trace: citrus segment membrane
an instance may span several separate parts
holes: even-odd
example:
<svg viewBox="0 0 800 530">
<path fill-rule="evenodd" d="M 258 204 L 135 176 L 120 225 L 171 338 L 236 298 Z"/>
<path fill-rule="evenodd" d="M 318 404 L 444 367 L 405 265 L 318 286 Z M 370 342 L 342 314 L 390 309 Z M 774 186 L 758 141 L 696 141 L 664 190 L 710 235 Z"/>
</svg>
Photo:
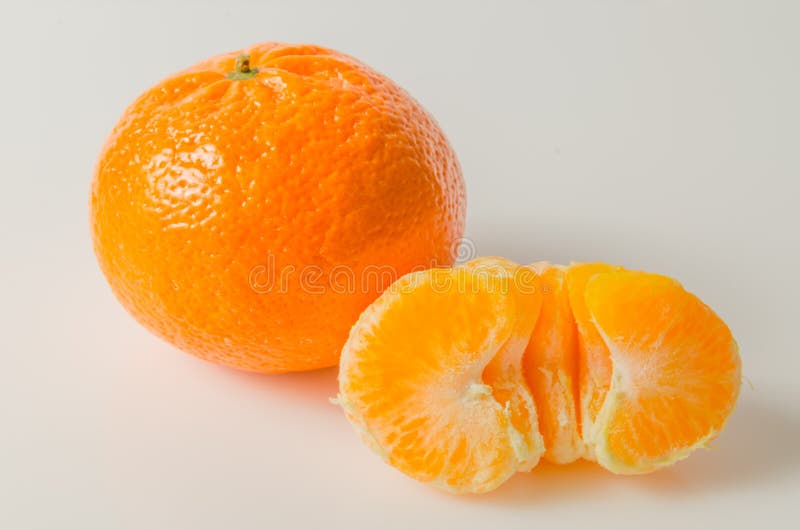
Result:
<svg viewBox="0 0 800 530">
<path fill-rule="evenodd" d="M 607 392 L 610 386 L 612 366 L 607 346 L 595 327 L 585 303 L 584 294 L 587 282 L 596 275 L 623 269 L 618 267 L 600 263 L 573 263 L 567 268 L 566 281 L 570 306 L 577 327 L 579 355 L 578 367 L 579 393 L 579 419 L 581 436 L 585 445 L 587 459 L 594 460 L 594 426 L 595 420 L 605 400 Z"/>
<path fill-rule="evenodd" d="M 543 441 L 537 426 L 539 426 L 537 407 L 523 375 L 522 360 L 532 327 L 537 320 L 541 305 L 542 296 L 534 296 L 521 301 L 520 306 L 526 309 L 521 319 L 527 333 L 515 333 L 494 356 L 484 370 L 482 377 L 485 384 L 492 388 L 492 393 L 496 401 L 507 406 L 510 413 L 511 422 L 521 435 L 525 446 L 535 447 L 539 450 L 530 452 L 528 460 L 520 465 L 518 471 L 529 471 L 537 464 L 543 448 Z M 478 258 L 465 264 L 459 274 L 484 275 L 496 275 L 501 289 L 506 289 L 518 296 L 524 296 L 524 293 L 533 294 L 541 290 L 541 284 L 537 273 L 532 267 L 522 267 L 511 261 L 503 258 Z"/>
<path fill-rule="evenodd" d="M 565 281 L 566 267 L 538 261 L 531 266 L 539 273 L 542 289 L 542 306 L 537 321 L 523 358 L 524 377 L 533 395 L 538 413 L 539 428 L 544 440 L 546 450 L 543 456 L 548 461 L 560 464 L 569 463 L 583 456 L 585 451 L 579 428 L 578 370 L 579 356 L 577 329 L 571 312 Z"/>
</svg>

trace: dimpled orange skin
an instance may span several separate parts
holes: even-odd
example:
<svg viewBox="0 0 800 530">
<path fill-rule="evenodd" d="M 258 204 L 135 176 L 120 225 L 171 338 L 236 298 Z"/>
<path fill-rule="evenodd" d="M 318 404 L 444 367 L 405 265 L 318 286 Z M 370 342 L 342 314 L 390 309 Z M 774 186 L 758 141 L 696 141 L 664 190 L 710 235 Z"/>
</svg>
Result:
<svg viewBox="0 0 800 530">
<path fill-rule="evenodd" d="M 98 159 L 91 192 L 91 221 L 95 251 L 102 270 L 121 303 L 142 325 L 181 349 L 205 359 L 244 370 L 271 373 L 320 368 L 335 365 L 350 328 L 360 313 L 389 284 L 380 273 L 390 270 L 394 280 L 414 268 L 452 265 L 454 243 L 462 236 L 465 212 L 465 188 L 456 156 L 434 119 L 408 94 L 389 79 L 349 56 L 317 46 L 265 43 L 209 59 L 172 76 L 146 91 L 128 108 L 106 142 Z M 249 54 L 249 70 L 239 79 L 228 79 L 240 54 Z"/>
</svg>

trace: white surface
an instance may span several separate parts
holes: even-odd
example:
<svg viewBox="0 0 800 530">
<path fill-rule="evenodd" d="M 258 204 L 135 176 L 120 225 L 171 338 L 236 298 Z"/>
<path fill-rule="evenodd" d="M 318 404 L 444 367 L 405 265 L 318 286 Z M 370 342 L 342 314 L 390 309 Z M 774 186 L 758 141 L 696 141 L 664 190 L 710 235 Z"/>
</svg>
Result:
<svg viewBox="0 0 800 530">
<path fill-rule="evenodd" d="M 3 356 L 0 389 L 0 529 L 173 529 L 360 528 L 709 528 L 795 528 L 800 489 L 800 412 L 798 332 L 800 249 L 797 181 L 800 175 L 800 5 L 796 2 L 528 2 L 494 9 L 459 3 L 318 4 L 220 1 L 200 7 L 152 4 L 124 7 L 96 3 L 4 6 L 0 29 L 4 70 L 0 92 Z M 715 308 L 729 323 L 741 345 L 745 373 L 756 389 L 744 386 L 739 406 L 716 446 L 665 472 L 643 477 L 616 477 L 592 466 L 541 467 L 482 497 L 453 497 L 414 482 L 380 462 L 358 439 L 340 412 L 325 399 L 335 393 L 335 370 L 274 378 L 242 374 L 198 361 L 149 336 L 115 301 L 94 262 L 86 224 L 89 183 L 96 153 L 126 104 L 151 83 L 204 57 L 264 40 L 321 43 L 355 55 L 399 81 L 437 117 L 459 153 L 469 190 L 468 232 L 480 254 L 500 254 L 522 261 L 603 260 L 673 275 Z"/>
</svg>

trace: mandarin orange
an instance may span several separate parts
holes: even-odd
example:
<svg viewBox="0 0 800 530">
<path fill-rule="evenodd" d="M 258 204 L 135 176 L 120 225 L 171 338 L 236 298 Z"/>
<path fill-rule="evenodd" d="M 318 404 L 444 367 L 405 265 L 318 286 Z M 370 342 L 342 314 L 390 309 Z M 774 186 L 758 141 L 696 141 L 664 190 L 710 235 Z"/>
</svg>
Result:
<svg viewBox="0 0 800 530">
<path fill-rule="evenodd" d="M 265 43 L 203 61 L 156 84 L 132 103 L 113 130 L 99 156 L 91 191 L 91 220 L 94 248 L 102 270 L 122 305 L 148 329 L 174 345 L 201 358 L 242 369 L 261 372 L 304 370 L 335 365 L 350 327 L 364 308 L 393 280 L 413 269 L 453 263 L 453 246 L 462 234 L 465 212 L 465 189 L 456 156 L 435 120 L 396 83 L 350 56 L 318 46 Z"/>
<path fill-rule="evenodd" d="M 524 268 L 505 260 L 484 258 L 450 270 L 438 269 L 411 274 L 399 280 L 361 315 L 344 347 L 339 374 L 339 403 L 368 444 L 391 464 L 410 476 L 455 492 L 484 492 L 496 487 L 516 471 L 529 470 L 541 457 L 560 464 L 582 457 L 594 460 L 612 472 L 623 474 L 645 473 L 675 463 L 718 435 L 736 403 L 740 381 L 740 363 L 737 346 L 727 326 L 708 307 L 670 278 L 601 264 L 574 264 L 566 268 L 540 262 Z M 535 271 L 540 277 L 520 283 L 520 273 Z"/>
</svg>

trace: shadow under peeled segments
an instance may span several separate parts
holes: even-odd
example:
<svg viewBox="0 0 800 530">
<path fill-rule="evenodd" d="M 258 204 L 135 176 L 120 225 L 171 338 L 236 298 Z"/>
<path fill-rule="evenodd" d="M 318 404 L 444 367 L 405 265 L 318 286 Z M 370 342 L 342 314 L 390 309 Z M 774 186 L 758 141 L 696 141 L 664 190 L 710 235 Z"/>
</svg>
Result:
<svg viewBox="0 0 800 530">
<path fill-rule="evenodd" d="M 800 445 L 800 422 L 787 414 L 779 403 L 770 403 L 749 392 L 740 398 L 737 408 L 720 436 L 711 445 L 712 449 L 698 451 L 672 467 L 646 475 L 626 476 L 615 475 L 590 462 L 580 461 L 563 466 L 542 462 L 531 473 L 519 473 L 499 488 L 485 496 L 464 498 L 484 502 L 522 506 L 562 502 L 575 503 L 582 500 L 593 501 L 608 488 L 624 486 L 626 490 L 634 489 L 652 496 L 690 496 L 705 491 L 728 489 L 749 489 L 764 481 L 776 481 L 799 471 L 800 461 L 797 449 Z"/>
<path fill-rule="evenodd" d="M 647 477 L 643 484 L 656 491 L 690 495 L 701 490 L 716 489 L 746 489 L 764 481 L 777 481 L 784 477 L 797 472 L 800 467 L 800 419 L 790 416 L 779 403 L 766 401 L 756 392 L 749 392 L 745 390 L 740 398 L 735 411 L 721 434 L 711 445 L 711 449 L 695 455 L 671 468 Z"/>
<path fill-rule="evenodd" d="M 497 489 L 484 496 L 470 498 L 494 504 L 516 506 L 547 505 L 563 502 L 572 504 L 584 499 L 596 498 L 598 492 L 602 491 L 612 481 L 622 479 L 620 477 L 610 474 L 594 463 L 582 460 L 566 465 L 556 465 L 542 460 L 531 472 L 519 472 Z"/>
</svg>

